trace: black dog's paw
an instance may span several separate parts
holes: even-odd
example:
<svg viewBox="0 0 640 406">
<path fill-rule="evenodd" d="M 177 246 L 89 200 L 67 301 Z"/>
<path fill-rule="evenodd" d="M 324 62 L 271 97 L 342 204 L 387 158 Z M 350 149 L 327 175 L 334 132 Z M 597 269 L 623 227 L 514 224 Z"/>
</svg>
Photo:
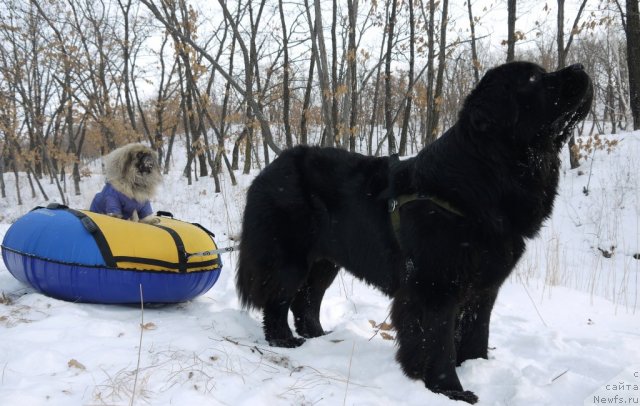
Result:
<svg viewBox="0 0 640 406">
<path fill-rule="evenodd" d="M 478 397 L 474 393 L 470 391 L 443 390 L 435 392 L 440 393 L 448 397 L 453 400 L 466 402 L 470 404 L 474 404 L 478 401 Z"/>
<path fill-rule="evenodd" d="M 274 347 L 293 348 L 299 347 L 305 342 L 305 338 L 290 337 L 292 338 L 288 338 L 268 339 L 269 345 Z"/>
<path fill-rule="evenodd" d="M 295 319 L 296 332 L 302 337 L 307 338 L 313 338 L 322 336 L 331 332 L 325 332 L 319 322 L 305 322 L 301 319 Z"/>
<path fill-rule="evenodd" d="M 305 338 L 314 338 L 318 337 L 332 333 L 332 331 L 317 330 L 309 331 L 303 331 L 295 330 L 299 333 L 298 334 Z"/>
</svg>

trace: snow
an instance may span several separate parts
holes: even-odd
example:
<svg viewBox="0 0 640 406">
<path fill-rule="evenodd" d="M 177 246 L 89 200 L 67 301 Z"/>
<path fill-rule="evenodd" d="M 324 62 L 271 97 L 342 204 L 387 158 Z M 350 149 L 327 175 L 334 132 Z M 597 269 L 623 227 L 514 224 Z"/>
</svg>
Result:
<svg viewBox="0 0 640 406">
<path fill-rule="evenodd" d="M 49 298 L 16 281 L 0 262 L 0 405 L 126 405 L 130 404 L 233 405 L 454 405 L 447 397 L 429 392 L 422 383 L 405 378 L 394 358 L 393 331 L 381 331 L 376 327 L 388 317 L 390 299 L 342 271 L 325 296 L 320 318 L 329 335 L 309 340 L 298 349 L 269 348 L 262 333 L 260 313 L 241 311 L 233 285 L 237 253 L 225 254 L 223 271 L 217 284 L 206 294 L 186 304 L 147 307 L 72 303 Z M 564 168 L 555 210 L 537 239 L 530 241 L 527 252 L 500 292 L 492 317 L 489 360 L 468 360 L 457 371 L 464 387 L 480 396 L 480 405 L 565 405 L 604 404 L 601 397 L 594 404 L 594 393 L 606 395 L 610 401 L 618 394 L 609 383 L 625 371 L 626 384 L 640 385 L 640 310 L 638 299 L 640 252 L 640 132 L 607 136 L 620 142 L 611 153 L 598 149 L 577 171 Z M 200 223 L 216 233 L 219 246 L 233 245 L 239 233 L 245 192 L 254 175 L 238 175 L 238 187 L 223 177 L 223 192 L 215 195 L 212 178 L 202 178 L 189 187 L 180 176 L 183 162 L 178 158 L 154 204 L 154 209 L 172 211 L 176 217 Z M 14 220 L 35 206 L 47 204 L 39 197 L 26 199 L 21 207 L 15 203 L 13 175 L 5 174 L 9 198 L 0 200 L 0 239 Z M 97 164 L 82 182 L 83 196 L 70 196 L 72 207 L 85 208 L 103 181 Z M 623 392 L 628 403 L 640 403 L 640 391 Z M 52 199 L 56 198 L 55 186 L 44 185 Z M 588 196 L 582 191 L 589 182 Z"/>
</svg>

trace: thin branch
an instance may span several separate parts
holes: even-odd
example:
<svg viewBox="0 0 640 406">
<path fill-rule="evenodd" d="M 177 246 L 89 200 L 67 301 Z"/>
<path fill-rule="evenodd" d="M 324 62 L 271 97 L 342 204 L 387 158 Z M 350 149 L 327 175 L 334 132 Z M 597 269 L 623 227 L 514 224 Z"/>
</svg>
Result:
<svg viewBox="0 0 640 406">
<path fill-rule="evenodd" d="M 141 352 L 142 348 L 142 343 L 144 328 L 144 310 L 143 289 L 142 284 L 139 285 L 140 294 L 141 314 L 140 329 L 139 346 L 138 350 L 137 363 L 135 373 L 134 381 L 130 403 L 130 406 L 133 406 L 135 397 L 135 393 L 137 384 L 140 367 Z"/>
</svg>

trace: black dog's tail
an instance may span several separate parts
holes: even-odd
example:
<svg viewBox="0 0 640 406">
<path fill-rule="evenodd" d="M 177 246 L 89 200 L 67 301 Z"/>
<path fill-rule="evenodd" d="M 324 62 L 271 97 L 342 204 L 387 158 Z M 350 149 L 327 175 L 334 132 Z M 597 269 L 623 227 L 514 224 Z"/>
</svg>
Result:
<svg viewBox="0 0 640 406">
<path fill-rule="evenodd" d="M 255 257 L 264 248 L 256 246 L 261 238 L 258 234 L 261 230 L 250 230 L 248 225 L 256 223 L 251 219 L 253 216 L 252 209 L 248 200 L 243 223 L 240 245 L 238 267 L 236 275 L 236 288 L 242 308 L 262 308 L 263 304 L 259 299 L 260 297 L 259 286 L 265 270 L 261 270 L 259 264 Z M 250 195 L 247 196 L 249 201 Z"/>
<path fill-rule="evenodd" d="M 274 303 L 291 298 L 298 289 L 308 270 L 307 261 L 308 248 L 310 244 L 308 235 L 311 227 L 311 209 L 304 190 L 300 166 L 307 150 L 299 147 L 285 151 L 255 178 L 247 193 L 247 198 L 243 220 L 238 267 L 236 277 L 236 288 L 242 307 L 263 309 L 267 303 Z"/>
</svg>

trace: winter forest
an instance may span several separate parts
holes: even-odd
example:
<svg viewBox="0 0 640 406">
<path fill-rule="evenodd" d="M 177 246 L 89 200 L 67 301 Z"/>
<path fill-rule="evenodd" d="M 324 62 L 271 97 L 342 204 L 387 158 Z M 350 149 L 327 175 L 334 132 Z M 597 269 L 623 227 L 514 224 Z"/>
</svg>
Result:
<svg viewBox="0 0 640 406">
<path fill-rule="evenodd" d="M 186 183 L 211 175 L 219 192 L 219 173 L 248 173 L 269 163 L 281 150 L 299 144 L 334 146 L 371 155 L 414 154 L 452 124 L 466 94 L 488 68 L 509 60 L 531 60 L 551 71 L 579 61 L 596 82 L 594 103 L 588 119 L 576 130 L 586 138 L 570 145 L 572 168 L 600 142 L 588 137 L 640 127 L 637 72 L 640 47 L 637 1 L 594 0 L 545 2 L 505 0 L 458 2 L 428 0 L 378 1 L 263 1 L 113 0 L 9 0 L 0 7 L 0 187 L 3 198 L 15 193 L 20 205 L 24 194 L 47 196 L 41 182 L 53 182 L 63 203 L 67 194 L 82 194 L 81 179 L 89 175 L 85 164 L 127 142 L 144 141 L 158 151 L 164 170 L 168 171 L 176 137 L 185 137 L 187 158 L 184 173 Z M 5 178 L 26 171 L 29 183 L 15 182 L 16 190 L 7 190 Z"/>
<path fill-rule="evenodd" d="M 0 4 L 0 242 L 35 207 L 55 202 L 85 210 L 105 182 L 105 156 L 116 148 L 136 141 L 156 150 L 163 180 L 152 206 L 213 231 L 218 249 L 238 245 L 249 186 L 260 172 L 287 149 L 300 144 L 336 147 L 366 155 L 413 157 L 454 124 L 466 97 L 489 69 L 509 61 L 529 60 L 552 72 L 579 62 L 592 79 L 594 94 L 590 110 L 562 151 L 553 211 L 502 286 L 493 308 L 487 358 L 468 359 L 455 369 L 464 387 L 478 395 L 480 404 L 495 406 L 640 404 L 640 300 L 640 17 L 638 0 L 325 0 L 3 0 Z M 56 300 L 16 278 L 6 261 L 0 261 L 0 405 L 375 405 L 462 405 L 425 388 L 424 382 L 407 378 L 395 357 L 399 337 L 390 313 L 390 297 L 342 269 L 324 295 L 320 315 L 326 335 L 310 339 L 297 348 L 271 347 L 265 337 L 261 311 L 243 308 L 236 287 L 241 252 L 221 253 L 222 267 L 214 286 L 195 300 L 145 305 L 126 305 Z M 47 240 L 42 226 L 34 238 L 47 247 L 71 239 L 65 231 Z M 123 246 L 140 242 L 128 235 Z"/>
</svg>

